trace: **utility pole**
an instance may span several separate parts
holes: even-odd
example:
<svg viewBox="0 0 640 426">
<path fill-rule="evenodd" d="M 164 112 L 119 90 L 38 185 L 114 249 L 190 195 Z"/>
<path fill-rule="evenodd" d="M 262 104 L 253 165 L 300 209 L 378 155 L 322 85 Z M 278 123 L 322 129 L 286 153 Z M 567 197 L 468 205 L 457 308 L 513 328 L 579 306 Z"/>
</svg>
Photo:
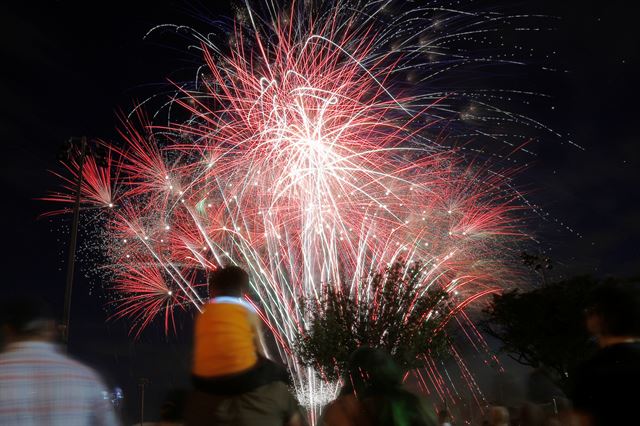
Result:
<svg viewBox="0 0 640 426">
<path fill-rule="evenodd" d="M 144 424 L 144 412 L 145 394 L 145 390 L 146 386 L 150 383 L 149 379 L 145 378 L 140 378 L 138 383 L 140 390 L 140 425 L 143 426 Z"/>
<path fill-rule="evenodd" d="M 59 160 L 66 162 L 75 162 L 78 168 L 76 185 L 75 190 L 75 197 L 68 254 L 66 283 L 64 305 L 62 329 L 62 335 L 63 343 L 68 346 L 69 337 L 70 313 L 73 284 L 75 272 L 76 248 L 77 242 L 83 179 L 83 174 L 86 157 L 90 154 L 95 160 L 97 165 L 101 167 L 107 167 L 106 153 L 104 147 L 93 141 L 92 145 L 86 136 L 82 136 L 69 139 L 59 154 Z"/>
<path fill-rule="evenodd" d="M 75 269 L 75 259 L 79 218 L 84 163 L 87 149 L 87 138 L 84 136 L 80 138 L 80 154 L 78 160 L 78 172 L 74 206 L 73 211 L 73 216 L 68 254 L 66 283 L 65 294 L 62 330 L 62 336 L 64 344 L 68 346 L 69 334 L 69 326 L 72 291 Z"/>
</svg>

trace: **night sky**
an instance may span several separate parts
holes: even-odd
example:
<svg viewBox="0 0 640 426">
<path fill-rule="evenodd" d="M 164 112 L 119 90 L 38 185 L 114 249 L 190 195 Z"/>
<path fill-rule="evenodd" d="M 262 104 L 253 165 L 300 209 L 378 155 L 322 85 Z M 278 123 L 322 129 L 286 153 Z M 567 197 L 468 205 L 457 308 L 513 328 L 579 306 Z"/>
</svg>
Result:
<svg viewBox="0 0 640 426">
<path fill-rule="evenodd" d="M 0 6 L 0 95 L 1 174 L 3 295 L 18 287 L 42 294 L 61 312 L 63 302 L 67 240 L 59 221 L 36 218 L 51 207 L 36 199 L 57 184 L 46 170 L 58 168 L 56 155 L 62 143 L 71 136 L 85 135 L 116 140 L 117 112 L 128 111 L 135 101 L 168 87 L 166 77 L 192 71 L 199 63 L 178 45 L 162 38 L 146 41 L 142 37 L 154 24 L 177 23 L 206 28 L 207 23 L 198 16 L 227 14 L 230 9 L 227 0 L 196 3 L 172 2 L 76 2 L 62 1 Z M 639 275 L 640 198 L 638 164 L 639 75 L 640 27 L 637 16 L 624 1 L 541 1 L 507 3 L 510 9 L 560 16 L 553 33 L 541 33 L 532 46 L 553 46 L 557 53 L 552 62 L 561 71 L 540 76 L 534 84 L 554 98 L 550 103 L 528 105 L 527 113 L 550 125 L 587 149 L 583 151 L 551 139 L 536 146 L 538 156 L 521 176 L 535 200 L 553 217 L 574 229 L 582 238 L 553 221 L 539 224 L 539 238 L 557 265 L 558 275 L 585 273 L 622 276 Z M 93 286 L 84 278 L 81 265 L 74 290 L 70 352 L 99 369 L 110 383 L 123 387 L 129 398 L 127 412 L 136 414 L 135 391 L 138 378 L 149 377 L 151 412 L 169 389 L 188 385 L 189 337 L 167 338 L 153 328 L 134 344 L 127 336 L 127 323 L 107 320 L 109 312 L 99 286 Z M 184 335 L 190 334 L 190 322 L 185 320 Z M 495 7 L 500 2 L 482 2 Z"/>
</svg>

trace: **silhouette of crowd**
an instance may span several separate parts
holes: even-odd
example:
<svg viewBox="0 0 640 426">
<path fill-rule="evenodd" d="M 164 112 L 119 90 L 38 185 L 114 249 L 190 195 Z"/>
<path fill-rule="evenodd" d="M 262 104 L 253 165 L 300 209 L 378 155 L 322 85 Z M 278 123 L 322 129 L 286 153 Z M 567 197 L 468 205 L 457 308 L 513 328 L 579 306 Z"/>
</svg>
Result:
<svg viewBox="0 0 640 426">
<path fill-rule="evenodd" d="M 324 407 L 316 423 L 325 426 L 445 426 L 475 424 L 498 426 L 518 425 L 531 426 L 570 425 L 583 426 L 640 424 L 640 417 L 636 413 L 637 387 L 640 382 L 640 285 L 634 283 L 601 285 L 594 293 L 585 311 L 585 325 L 599 346 L 597 353 L 574 374 L 573 389 L 569 396 L 555 395 L 551 406 L 540 403 L 533 398 L 517 407 L 486 404 L 481 423 L 464 418 L 449 407 L 436 407 L 424 397 L 408 390 L 404 383 L 406 375 L 389 354 L 380 348 L 361 347 L 352 354 L 348 362 L 341 389 L 335 399 Z M 285 367 L 269 358 L 257 312 L 243 297 L 248 289 L 249 277 L 245 271 L 234 265 L 215 270 L 210 277 L 210 299 L 196 319 L 192 371 L 192 390 L 187 394 L 174 395 L 161 406 L 161 421 L 155 425 L 282 425 L 295 426 L 307 424 L 308 417 L 293 393 L 291 380 Z M 96 372 L 68 356 L 55 344 L 56 323 L 49 307 L 36 297 L 24 297 L 2 303 L 1 318 L 4 344 L 0 359 L 0 425 L 49 425 L 72 426 L 120 424 L 103 381 Z"/>
</svg>

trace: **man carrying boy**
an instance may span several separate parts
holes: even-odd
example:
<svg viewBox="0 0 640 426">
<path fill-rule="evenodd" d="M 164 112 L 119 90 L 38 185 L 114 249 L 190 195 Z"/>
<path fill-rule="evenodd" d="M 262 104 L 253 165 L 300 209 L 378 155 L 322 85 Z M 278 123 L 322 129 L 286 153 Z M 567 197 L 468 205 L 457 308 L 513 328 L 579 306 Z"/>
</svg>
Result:
<svg viewBox="0 0 640 426">
<path fill-rule="evenodd" d="M 297 402 L 289 390 L 289 377 L 285 369 L 267 359 L 258 315 L 253 307 L 242 295 L 249 289 L 249 276 L 244 270 L 236 266 L 228 266 L 213 271 L 209 280 L 210 300 L 196 320 L 192 379 L 195 390 L 190 400 L 187 412 L 186 425 L 285 425 L 296 426 L 303 423 Z"/>
</svg>

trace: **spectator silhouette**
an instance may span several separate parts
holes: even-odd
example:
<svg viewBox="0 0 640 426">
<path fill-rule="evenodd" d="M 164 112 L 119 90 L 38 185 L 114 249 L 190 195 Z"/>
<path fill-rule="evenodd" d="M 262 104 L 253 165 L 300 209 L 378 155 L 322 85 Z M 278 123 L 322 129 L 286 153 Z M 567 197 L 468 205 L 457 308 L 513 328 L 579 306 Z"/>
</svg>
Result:
<svg viewBox="0 0 640 426">
<path fill-rule="evenodd" d="M 546 420 L 544 411 L 539 405 L 534 403 L 527 402 L 522 405 L 519 414 L 519 426 L 543 426 Z"/>
<path fill-rule="evenodd" d="M 422 400 L 415 395 L 404 389 L 402 384 L 403 372 L 388 354 L 381 350 L 363 347 L 353 353 L 349 362 L 347 375 L 344 379 L 345 383 L 340 396 L 326 407 L 320 421 L 320 425 L 327 426 L 398 426 L 402 425 L 423 426 L 432 426 L 437 424 L 435 417 L 431 411 Z"/>
<path fill-rule="evenodd" d="M 510 419 L 509 412 L 507 408 L 502 406 L 491 406 L 487 414 L 487 424 L 490 426 L 509 426 Z"/>
<path fill-rule="evenodd" d="M 0 315 L 6 346 L 0 356 L 0 425 L 39 425 L 62 426 L 117 425 L 118 421 L 108 396 L 107 388 L 93 370 L 61 353 L 53 342 L 56 335 L 55 321 L 49 308 L 44 302 L 34 298 L 18 298 L 0 307 Z"/>
<path fill-rule="evenodd" d="M 593 357 L 582 365 L 576 373 L 572 395 L 575 411 L 576 424 L 593 426 L 630 424 L 631 419 L 636 419 L 633 423 L 637 423 L 637 388 L 640 378 L 640 282 L 633 283 L 610 283 L 601 286 L 594 291 L 586 313 L 586 322 L 588 330 L 595 338 L 600 348 Z"/>
<path fill-rule="evenodd" d="M 237 266 L 226 266 L 211 273 L 209 285 L 211 299 L 197 319 L 195 327 L 193 374 L 192 378 L 195 390 L 187 402 L 186 425 L 227 425 L 231 426 L 258 425 L 299 425 L 302 420 L 298 404 L 288 388 L 289 378 L 285 369 L 266 358 L 257 310 L 242 297 L 249 287 L 249 275 Z"/>
</svg>

